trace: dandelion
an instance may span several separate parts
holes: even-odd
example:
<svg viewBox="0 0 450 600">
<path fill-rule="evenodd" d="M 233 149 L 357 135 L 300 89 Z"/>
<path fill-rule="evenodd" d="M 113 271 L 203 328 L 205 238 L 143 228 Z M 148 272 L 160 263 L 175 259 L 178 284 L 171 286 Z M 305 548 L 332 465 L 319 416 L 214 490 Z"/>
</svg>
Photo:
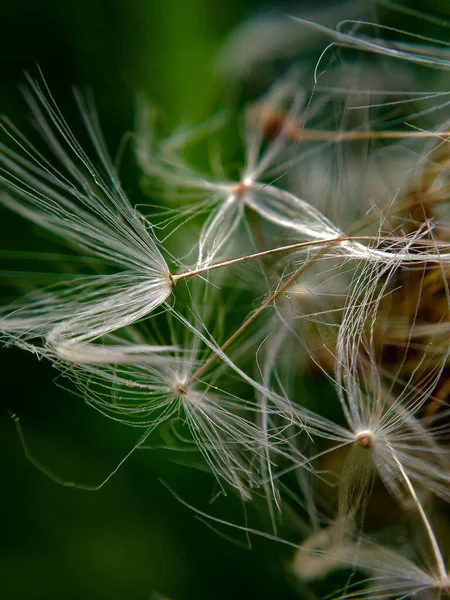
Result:
<svg viewBox="0 0 450 600">
<path fill-rule="evenodd" d="M 166 433 L 164 446 L 191 452 L 212 475 L 221 494 L 233 493 L 246 502 L 258 495 L 265 499 L 273 534 L 261 534 L 274 541 L 294 511 L 309 518 L 306 535 L 285 543 L 295 550 L 288 567 L 302 580 L 314 582 L 339 569 L 351 572 L 340 598 L 442 597 L 450 594 L 446 551 L 429 516 L 433 507 L 450 501 L 448 396 L 449 390 L 450 247 L 447 222 L 449 145 L 448 123 L 437 116 L 449 103 L 443 90 L 401 92 L 402 83 L 415 84 L 414 65 L 448 68 L 447 42 L 428 47 L 435 38 L 412 37 L 402 29 L 387 29 L 399 42 L 362 34 L 374 24 L 347 19 L 334 30 L 306 23 L 312 35 L 328 34 L 334 45 L 407 61 L 409 68 L 404 80 L 391 82 L 402 67 L 384 72 L 374 63 L 360 79 L 361 64 L 351 68 L 339 59 L 330 70 L 320 55 L 315 81 L 307 81 L 311 65 L 291 69 L 242 112 L 244 160 L 238 175 L 219 159 L 212 163 L 212 174 L 204 174 L 184 157 L 189 145 L 222 133 L 224 119 L 220 116 L 194 129 L 176 132 L 163 141 L 154 140 L 150 110 L 141 106 L 135 151 L 151 197 L 162 195 L 164 202 L 182 206 L 145 219 L 127 199 L 105 148 L 92 102 L 76 91 L 75 98 L 97 159 L 91 160 L 74 136 L 46 85 L 29 78 L 25 96 L 47 148 L 41 152 L 6 119 L 1 127 L 9 142 L 0 145 L 1 203 L 97 262 L 92 273 L 67 277 L 0 309 L 0 338 L 48 359 L 86 402 L 104 416 L 141 431 L 140 440 L 100 486 L 112 476 L 134 450 L 157 447 L 154 436 Z M 420 540 L 428 560 L 424 568 L 401 548 L 386 542 L 392 520 L 405 521 L 415 514 L 420 520 Z M 301 382 L 304 375 L 328 381 L 328 395 L 306 393 Z M 233 72 L 236 77 L 258 61 L 256 41 Z M 354 143 L 351 170 L 365 186 L 345 185 L 344 176 L 352 177 L 342 147 Z M 268 24 L 274 45 L 283 53 L 283 41 L 277 20 Z M 378 528 L 369 522 L 377 504 L 387 503 Z M 397 129 L 412 101 L 414 105 L 409 131 Z M 374 142 L 391 157 L 379 172 L 372 168 L 381 155 Z M 318 86 L 319 69 L 329 70 L 331 85 Z M 196 254 L 193 267 L 187 266 L 189 245 Z M 261 59 L 265 64 L 276 50 L 268 49 Z M 249 533 L 262 533 L 250 527 L 236 527 Z M 289 31 L 300 22 L 290 20 Z M 234 48 L 239 53 L 240 33 Z M 369 579 L 357 580 L 362 571 Z"/>
<path fill-rule="evenodd" d="M 247 135 L 245 144 L 246 158 L 240 181 L 229 182 L 223 179 L 213 179 L 198 172 L 185 161 L 181 152 L 189 136 L 185 134 L 168 139 L 157 148 L 150 135 L 148 110 L 143 109 L 140 129 L 143 133 L 138 137 L 137 150 L 138 159 L 143 171 L 153 179 L 161 181 L 168 189 L 186 194 L 200 195 L 203 199 L 181 211 L 181 217 L 188 218 L 208 210 L 209 214 L 203 225 L 199 237 L 196 269 L 207 269 L 230 242 L 235 231 L 243 224 L 256 245 L 261 241 L 259 228 L 246 220 L 246 213 L 254 213 L 273 226 L 278 235 L 292 235 L 296 241 L 304 240 L 321 241 L 332 254 L 378 262 L 385 265 L 398 257 L 397 253 L 366 247 L 356 240 L 349 243 L 345 239 L 377 219 L 367 216 L 344 232 L 326 216 L 307 201 L 272 183 L 261 183 L 261 179 L 279 179 L 304 159 L 297 144 L 309 140 L 334 142 L 389 137 L 399 138 L 411 136 L 421 138 L 436 137 L 445 143 L 448 131 L 389 132 L 379 131 L 331 131 L 306 129 L 299 115 L 305 109 L 304 91 L 296 83 L 296 72 L 291 72 L 272 87 L 263 99 L 246 112 Z M 404 264 L 449 261 L 448 247 L 437 242 L 434 246 L 412 255 L 404 254 Z M 320 252 L 320 257 L 329 253 Z"/>
<path fill-rule="evenodd" d="M 354 554 L 354 566 L 370 573 L 371 578 L 364 581 L 367 589 L 352 591 L 351 587 L 338 597 L 343 598 L 394 598 L 399 599 L 411 596 L 428 597 L 427 592 L 436 592 L 432 597 L 440 598 L 448 595 L 450 591 L 450 579 L 441 550 L 434 531 L 414 488 L 408 478 L 399 461 L 397 460 L 398 465 L 407 490 L 420 517 L 428 543 L 426 544 L 429 549 L 426 556 L 427 567 L 421 568 L 411 560 L 391 548 L 370 544 L 364 540 L 359 542 L 357 550 Z"/>
<path fill-rule="evenodd" d="M 408 381 L 402 381 L 401 390 L 396 398 L 392 398 L 395 388 L 390 390 L 383 385 L 378 368 L 376 354 L 373 347 L 374 331 L 377 326 L 378 309 L 396 269 L 381 274 L 384 282 L 380 291 L 375 296 L 381 271 L 364 272 L 357 278 L 353 296 L 349 298 L 348 308 L 344 313 L 336 345 L 337 358 L 335 367 L 338 395 L 345 417 L 353 432 L 356 449 L 354 459 L 360 461 L 365 454 L 371 455 L 378 473 L 393 494 L 402 498 L 401 479 L 397 463 L 398 459 L 410 477 L 417 480 L 427 488 L 448 499 L 449 472 L 445 457 L 446 449 L 439 449 L 433 438 L 433 430 L 443 433 L 442 426 L 433 424 L 431 419 L 425 429 L 425 422 L 418 423 L 417 414 L 432 395 L 447 360 L 448 350 L 446 346 L 441 350 L 434 347 L 429 348 L 429 353 L 437 353 L 438 361 L 430 363 L 430 356 L 426 355 L 416 364 Z"/>
<path fill-rule="evenodd" d="M 195 443 L 225 493 L 224 482 L 239 492 L 243 499 L 250 499 L 252 491 L 260 486 L 261 477 L 255 464 L 255 456 L 263 457 L 263 444 L 269 444 L 273 456 L 283 455 L 282 440 L 275 428 L 263 435 L 254 420 L 259 408 L 251 399 L 238 396 L 229 389 L 225 382 L 230 379 L 230 364 L 235 373 L 241 371 L 229 360 L 216 364 L 216 369 L 200 379 L 196 373 L 217 344 L 206 324 L 212 320 L 213 295 L 211 289 L 197 281 L 190 298 L 192 303 L 189 317 L 173 310 L 160 316 L 171 331 L 172 345 L 167 347 L 158 345 L 157 327 L 151 323 L 141 332 L 137 329 L 128 328 L 128 341 L 120 344 L 122 354 L 128 361 L 109 360 L 109 345 L 102 346 L 107 360 L 98 365 L 92 360 L 85 364 L 81 361 L 67 368 L 64 360 L 57 365 L 65 376 L 72 380 L 87 403 L 106 416 L 125 424 L 145 429 L 145 433 L 140 439 L 138 448 L 146 449 L 145 441 L 156 428 L 167 421 L 172 423 L 174 434 L 183 447 Z M 142 350 L 139 343 L 145 332 L 145 339 L 153 341 L 152 347 L 158 348 L 158 353 L 152 355 Z M 186 427 L 191 437 L 189 441 L 183 431 Z M 112 337 L 113 348 L 117 348 Z"/>
<path fill-rule="evenodd" d="M 75 93 L 83 120 L 100 162 L 101 170 L 96 169 L 73 135 L 48 90 L 28 76 L 29 89 L 25 91 L 25 97 L 37 122 L 38 130 L 61 165 L 57 168 L 31 144 L 13 125 L 6 121 L 2 127 L 18 150 L 0 145 L 1 179 L 5 191 L 1 196 L 2 203 L 22 216 L 47 229 L 83 252 L 100 259 L 117 272 L 111 274 L 84 276 L 69 280 L 33 294 L 20 304 L 2 308 L 0 324 L 3 335 L 19 344 L 28 344 L 27 340 L 39 339 L 44 343 L 39 352 L 54 352 L 64 360 L 85 362 L 91 359 L 97 363 L 108 358 L 105 350 L 90 342 L 143 318 L 164 302 L 171 294 L 173 287 L 170 271 L 159 249 L 150 225 L 136 213 L 123 192 L 111 162 L 106 153 L 95 114 L 80 94 Z M 108 360 L 129 362 L 129 357 L 121 355 L 124 349 L 109 347 Z M 153 353 L 157 350 L 150 346 L 146 351 Z"/>
<path fill-rule="evenodd" d="M 375 23 L 353 20 L 342 21 L 335 30 L 316 23 L 293 17 L 295 21 L 325 34 L 335 40 L 337 44 L 345 47 L 354 48 L 407 61 L 429 67 L 441 69 L 447 69 L 450 65 L 449 59 L 445 55 L 449 44 L 442 40 L 412 33 L 408 31 L 376 24 L 376 29 L 390 31 L 413 40 L 413 42 L 387 41 L 382 39 L 355 33 L 355 29 L 360 29 L 364 26 L 373 27 Z M 344 26 L 349 27 L 349 34 L 342 31 Z M 426 18 L 426 14 L 415 11 L 422 18 Z M 420 41 L 424 46 L 417 48 L 416 42 Z M 331 47 L 329 46 L 323 51 L 322 56 Z M 444 26 L 445 21 L 441 21 Z"/>
<path fill-rule="evenodd" d="M 283 173 L 290 162 L 286 155 L 288 151 L 289 130 L 303 106 L 303 94 L 292 75 L 277 82 L 264 101 L 269 109 L 250 113 L 250 119 L 247 123 L 246 150 L 246 161 L 239 181 L 221 181 L 203 176 L 192 168 L 173 150 L 150 151 L 151 143 L 148 131 L 148 122 L 141 127 L 145 133 L 138 138 L 137 151 L 140 163 L 145 173 L 177 188 L 193 191 L 207 200 L 196 208 L 211 211 L 203 227 L 199 238 L 197 267 L 209 265 L 227 243 L 244 219 L 246 209 L 253 211 L 264 219 L 285 229 L 294 230 L 305 239 L 326 239 L 338 236 L 340 232 L 328 219 L 307 202 L 276 186 L 261 182 L 261 178 L 273 178 Z M 287 107 L 286 115 L 274 130 L 273 115 Z M 273 139 L 264 149 L 264 137 L 270 128 Z"/>
</svg>

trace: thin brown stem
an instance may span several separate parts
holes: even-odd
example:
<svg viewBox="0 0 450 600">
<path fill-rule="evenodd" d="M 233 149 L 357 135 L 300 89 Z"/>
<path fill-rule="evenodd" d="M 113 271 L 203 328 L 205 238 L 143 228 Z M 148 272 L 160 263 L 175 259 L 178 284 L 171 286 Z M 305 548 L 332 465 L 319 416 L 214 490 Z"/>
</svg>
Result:
<svg viewBox="0 0 450 600">
<path fill-rule="evenodd" d="M 399 242 L 405 238 L 389 236 L 385 237 L 375 236 L 338 236 L 340 237 L 296 243 L 238 257 L 182 273 L 170 276 L 174 283 L 218 269 L 240 263 L 244 263 L 251 260 L 265 257 L 274 254 L 310 247 L 325 245 L 327 248 L 337 242 L 370 241 Z M 431 240 L 419 240 L 414 243 L 430 246 L 436 246 L 436 243 Z M 447 246 L 450 247 L 450 244 L 440 243 L 438 247 L 442 248 Z"/>
<path fill-rule="evenodd" d="M 294 272 L 292 276 L 253 313 L 242 324 L 226 341 L 221 347 L 221 351 L 224 352 L 259 316 L 266 308 L 274 303 L 282 293 L 283 293 L 294 283 L 297 278 L 321 257 L 322 257 L 329 247 L 346 239 L 345 237 L 339 237 L 332 240 L 317 252 L 313 257 Z M 201 376 L 215 361 L 218 357 L 218 354 L 213 354 L 191 377 L 188 382 L 188 385 Z"/>
<path fill-rule="evenodd" d="M 245 262 L 250 259 L 268 255 L 270 253 L 279 252 L 302 247 L 326 244 L 313 257 L 294 272 L 292 276 L 271 295 L 251 316 L 247 318 L 237 330 L 227 339 L 221 347 L 221 351 L 224 352 L 262 313 L 268 307 L 274 303 L 279 297 L 283 293 L 309 268 L 319 260 L 331 246 L 345 241 L 368 240 L 374 240 L 379 241 L 380 237 L 368 236 L 352 237 L 344 235 L 339 237 L 328 240 L 320 240 L 293 245 L 279 248 L 241 257 L 206 267 L 184 274 L 185 279 L 192 276 L 206 272 L 214 268 L 218 268 L 240 262 Z M 219 355 L 215 353 L 191 376 L 186 385 L 188 385 L 197 379 L 215 362 Z M 381 238 L 385 240 L 397 241 L 401 239 L 397 237 L 395 238 Z M 425 241 L 429 246 L 429 241 L 419 240 L 423 243 Z M 183 278 L 182 274 L 174 277 Z"/>
<path fill-rule="evenodd" d="M 310 141 L 331 141 L 335 142 L 344 141 L 356 141 L 365 140 L 388 139 L 421 138 L 439 137 L 444 138 L 450 137 L 450 131 L 439 132 L 439 131 L 432 132 L 426 131 L 380 131 L 370 130 L 346 131 L 303 129 L 298 131 L 297 135 L 299 140 Z"/>
<path fill-rule="evenodd" d="M 291 245 L 265 251 L 241 257 L 182 274 L 174 276 L 174 282 L 206 272 L 210 270 L 237 263 L 243 263 L 249 260 L 280 252 L 311 246 L 326 244 L 311 259 L 305 263 L 235 331 L 221 347 L 222 352 L 226 350 L 248 326 L 252 324 L 265 309 L 269 306 L 302 274 L 311 266 L 317 262 L 332 245 L 346 241 L 380 240 L 380 238 L 369 236 L 352 237 L 352 233 L 362 229 L 376 219 L 376 216 L 372 213 L 351 227 L 345 235 L 329 240 L 318 240 Z M 378 136 L 386 138 L 390 136 L 395 137 L 450 137 L 450 132 L 407 132 L 407 136 L 400 132 L 372 132 L 342 132 L 341 135 L 365 133 L 373 135 L 372 139 L 375 139 L 375 134 L 384 134 Z M 217 360 L 218 354 L 214 354 L 191 376 L 189 383 L 198 378 Z M 404 206 L 400 205 L 397 209 L 404 209 L 414 202 L 406 202 Z M 383 238 L 387 241 L 397 241 L 401 238 Z M 391 210 L 391 206 L 387 211 L 382 211 L 388 214 Z M 303 130 L 302 134 L 307 132 L 312 130 Z M 426 240 L 420 240 L 422 244 Z M 320 135 L 318 131 L 315 135 Z"/>
</svg>

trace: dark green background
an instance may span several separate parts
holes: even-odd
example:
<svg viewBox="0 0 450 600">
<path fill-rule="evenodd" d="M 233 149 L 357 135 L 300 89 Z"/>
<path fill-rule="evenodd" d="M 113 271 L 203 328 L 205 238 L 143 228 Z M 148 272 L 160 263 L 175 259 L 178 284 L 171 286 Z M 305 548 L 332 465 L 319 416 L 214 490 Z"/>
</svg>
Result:
<svg viewBox="0 0 450 600">
<path fill-rule="evenodd" d="M 290 554 L 274 544 L 257 540 L 251 552 L 221 537 L 194 517 L 194 513 L 179 503 L 159 482 L 160 477 L 196 506 L 206 508 L 216 489 L 211 477 L 194 468 L 177 464 L 177 456 L 160 450 L 137 452 L 100 492 L 89 492 L 62 487 L 38 471 L 26 458 L 8 411 L 19 413 L 29 448 L 38 459 L 65 479 L 95 485 L 105 477 L 136 442 L 140 432 L 110 422 L 53 382 L 57 374 L 48 364 L 16 349 L 0 350 L 1 397 L 0 434 L 2 465 L 0 504 L 0 597 L 7 599 L 147 599 L 162 596 L 175 600 L 228 598 L 293 598 L 298 597 L 285 574 L 285 562 Z M 212 75 L 215 55 L 228 32 L 253 11 L 251 5 L 240 0 L 213 3 L 208 0 L 83 0 L 76 2 L 57 2 L 53 0 L 21 0 L 2 4 L 0 26 L 0 111 L 26 129 L 26 109 L 17 90 L 25 69 L 36 75 L 38 64 L 75 132 L 82 131 L 71 97 L 71 85 L 89 88 L 93 92 L 108 145 L 114 155 L 123 134 L 133 128 L 135 95 L 140 90 L 152 97 L 169 124 L 206 118 L 217 103 L 218 86 Z M 1 211 L 1 250 L 54 249 L 36 228 L 24 224 L 19 218 Z M 245 508 L 234 498 L 224 498 L 212 507 L 233 521 L 244 522 Z M 143 200 L 132 165 L 125 175 L 125 186 L 133 201 Z M 36 269 L 35 263 L 2 257 L 2 269 Z M 4 293 L 7 297 L 11 281 L 2 273 Z M 244 536 L 227 531 L 244 542 Z"/>
</svg>

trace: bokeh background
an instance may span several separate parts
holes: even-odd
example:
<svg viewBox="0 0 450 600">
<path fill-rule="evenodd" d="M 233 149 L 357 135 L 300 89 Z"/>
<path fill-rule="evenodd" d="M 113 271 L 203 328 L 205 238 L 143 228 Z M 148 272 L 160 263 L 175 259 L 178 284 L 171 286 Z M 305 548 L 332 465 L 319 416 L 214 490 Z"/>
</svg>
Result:
<svg viewBox="0 0 450 600">
<path fill-rule="evenodd" d="M 69 599 L 150 600 L 290 599 L 315 597 L 289 574 L 290 549 L 255 537 L 250 550 L 246 537 L 232 530 L 220 529 L 239 541 L 234 543 L 200 520 L 162 485 L 163 480 L 194 505 L 206 510 L 217 489 L 209 475 L 162 450 L 137 451 L 102 489 L 94 493 L 65 487 L 45 476 L 26 457 L 9 412 L 19 414 L 29 449 L 38 460 L 65 479 L 95 486 L 104 478 L 138 440 L 139 432 L 103 418 L 65 388 L 50 365 L 13 348 L 0 350 L 1 398 L 0 425 L 1 478 L 0 483 L 0 597 L 9 600 Z M 109 150 L 114 156 L 125 133 L 133 130 L 136 93 L 143 92 L 153 99 L 168 126 L 205 119 L 216 109 L 223 88 L 215 75 L 215 56 L 229 33 L 244 19 L 275 6 L 251 0 L 83 0 L 62 2 L 55 0 L 16 0 L 2 4 L 0 27 L 0 113 L 8 115 L 19 127 L 27 126 L 27 112 L 17 87 L 24 81 L 24 69 L 37 76 L 39 67 L 74 131 L 81 129 L 71 90 L 72 84 L 92 90 Z M 8 299 L 13 280 L 21 281 L 21 271 L 39 271 L 39 261 L 32 258 L 33 251 L 55 250 L 48 235 L 2 210 L 0 244 L 2 302 Z M 218 498 L 212 508 L 232 522 L 244 523 L 250 509 L 234 498 Z M 121 172 L 126 190 L 133 202 L 142 202 L 138 173 L 128 151 Z M 55 267 L 62 270 L 72 268 L 66 264 Z"/>
<path fill-rule="evenodd" d="M 87 406 L 78 397 L 61 388 L 50 365 L 13 348 L 0 350 L 1 395 L 0 438 L 2 469 L 0 489 L 0 597 L 6 600 L 33 599 L 137 599 L 204 600 L 227 598 L 297 598 L 294 588 L 286 578 L 286 554 L 269 542 L 253 540 L 253 550 L 246 549 L 245 537 L 229 532 L 240 540 L 241 546 L 226 539 L 201 522 L 160 483 L 161 478 L 196 505 L 205 508 L 217 490 L 210 476 L 194 468 L 178 464 L 177 456 L 160 450 L 136 452 L 102 490 L 93 493 L 64 487 L 42 474 L 26 457 L 9 412 L 18 413 L 30 451 L 42 463 L 67 480 L 96 485 L 104 478 L 138 440 L 140 432 L 109 421 Z M 84 0 L 61 2 L 54 0 L 19 0 L 3 4 L 0 25 L 0 111 L 22 128 L 29 128 L 28 112 L 17 88 L 24 80 L 24 69 L 37 76 L 40 69 L 75 133 L 83 133 L 71 91 L 73 85 L 92 90 L 108 146 L 114 156 L 125 132 L 133 130 L 136 93 L 145 92 L 159 108 L 168 126 L 206 118 L 216 104 L 219 89 L 213 73 L 216 53 L 230 31 L 259 8 L 256 2 L 195 0 Z M 2 301 L 10 298 L 9 292 L 24 271 L 49 271 L 32 257 L 34 251 L 62 251 L 48 235 L 2 210 L 0 246 Z M 123 171 L 124 185 L 133 202 L 142 201 L 137 170 L 125 157 Z M 244 522 L 246 508 L 233 498 L 221 500 L 227 519 Z M 66 265 L 54 265 L 57 271 L 71 268 Z"/>
</svg>

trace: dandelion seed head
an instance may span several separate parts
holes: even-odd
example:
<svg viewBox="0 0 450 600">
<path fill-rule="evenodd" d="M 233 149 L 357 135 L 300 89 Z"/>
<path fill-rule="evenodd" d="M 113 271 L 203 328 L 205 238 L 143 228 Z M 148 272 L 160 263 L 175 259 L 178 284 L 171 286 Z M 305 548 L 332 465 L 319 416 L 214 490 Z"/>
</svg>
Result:
<svg viewBox="0 0 450 600">
<path fill-rule="evenodd" d="M 357 432 L 355 436 L 355 443 L 360 447 L 366 449 L 370 449 L 373 447 L 375 439 L 373 433 L 368 430 L 362 430 L 364 431 Z"/>
<path fill-rule="evenodd" d="M 149 223 L 138 214 L 123 191 L 113 164 L 105 148 L 95 108 L 88 98 L 75 91 L 75 97 L 83 123 L 91 140 L 96 159 L 92 160 L 78 142 L 47 87 L 28 76 L 28 87 L 23 94 L 36 120 L 38 129 L 54 157 L 55 165 L 46 159 L 15 126 L 7 121 L 1 126 L 9 141 L 11 148 L 0 142 L 1 184 L 8 193 L 0 192 L 0 203 L 49 231 L 88 257 L 94 256 L 112 267 L 113 273 L 77 276 L 47 290 L 39 290 L 16 305 L 2 308 L 0 330 L 5 337 L 21 345 L 23 339 L 40 338 L 40 345 L 64 359 L 74 362 L 99 362 L 99 356 L 94 357 L 95 346 L 91 349 L 76 344 L 92 341 L 138 321 L 163 304 L 173 291 L 174 281 Z M 97 351 L 105 357 L 104 351 L 98 346 Z"/>
<path fill-rule="evenodd" d="M 242 180 L 244 181 L 238 183 L 231 186 L 231 192 L 237 196 L 238 198 L 243 196 L 244 194 L 248 192 L 249 186 L 253 183 L 251 179 L 247 177 Z"/>
<path fill-rule="evenodd" d="M 186 379 L 179 379 L 181 380 L 176 380 L 172 385 L 172 390 L 176 397 L 182 400 L 186 399 L 188 395 L 188 383 Z"/>
<path fill-rule="evenodd" d="M 8 143 L 0 145 L 1 178 L 5 191 L 0 202 L 98 261 L 94 273 L 65 280 L 29 295 L 20 303 L 0 309 L 0 338 L 48 358 L 95 410 L 123 424 L 143 429 L 143 441 L 161 425 L 177 437 L 176 449 L 194 450 L 224 493 L 231 489 L 246 501 L 259 492 L 267 501 L 274 530 L 295 492 L 290 483 L 313 475 L 325 485 L 335 485 L 323 518 L 315 505 L 316 486 L 303 484 L 300 502 L 313 526 L 295 545 L 294 571 L 305 580 L 321 578 L 342 567 L 367 570 L 373 577 L 371 590 L 351 592 L 352 582 L 342 597 L 383 597 L 412 589 L 450 593 L 450 579 L 421 492 L 450 501 L 447 415 L 444 410 L 449 364 L 448 228 L 432 203 L 448 204 L 448 126 L 428 144 L 443 146 L 441 156 L 429 149 L 420 183 L 409 166 L 418 153 L 399 164 L 408 147 L 402 132 L 388 129 L 399 124 L 397 109 L 410 99 L 386 96 L 400 93 L 376 64 L 360 78 L 356 69 L 351 79 L 337 60 L 331 74 L 339 99 L 321 75 L 321 83 L 305 80 L 309 65 L 289 69 L 264 95 L 241 111 L 243 161 L 239 168 L 222 160 L 222 144 L 204 174 L 186 159 L 188 146 L 213 133 L 210 121 L 156 143 L 148 131 L 137 134 L 137 155 L 151 194 L 164 194 L 164 202 L 177 201 L 152 225 L 128 200 L 102 141 L 95 112 L 83 96 L 76 96 L 92 145 L 93 160 L 78 144 L 47 88 L 30 79 L 27 99 L 52 158 L 47 160 L 13 125 L 4 122 Z M 403 508 L 406 498 L 420 517 L 434 557 L 435 568 L 424 571 L 394 550 L 390 554 L 366 544 L 362 535 L 373 492 L 388 495 Z M 358 34 L 359 22 L 344 21 L 333 32 L 319 26 L 308 26 L 315 39 L 331 34 L 333 44 L 428 65 L 431 61 L 422 50 Z M 335 406 L 319 393 L 310 403 L 300 380 L 304 357 L 330 379 L 336 392 Z M 368 111 L 393 116 L 386 130 L 369 126 Z M 233 272 L 233 265 L 253 261 L 258 283 Z M 162 250 L 169 235 L 171 255 L 181 274 L 173 276 Z M 387 149 L 394 138 L 402 142 L 380 159 L 371 144 Z M 433 395 L 441 394 L 434 412 L 428 406 Z M 372 82 L 380 89 L 374 102 L 369 95 Z M 411 116 L 413 120 L 428 114 L 427 108 Z M 155 236 L 164 229 L 164 242 Z M 449 66 L 443 59 L 433 65 Z M 289 20 L 291 31 L 299 25 Z"/>
</svg>

